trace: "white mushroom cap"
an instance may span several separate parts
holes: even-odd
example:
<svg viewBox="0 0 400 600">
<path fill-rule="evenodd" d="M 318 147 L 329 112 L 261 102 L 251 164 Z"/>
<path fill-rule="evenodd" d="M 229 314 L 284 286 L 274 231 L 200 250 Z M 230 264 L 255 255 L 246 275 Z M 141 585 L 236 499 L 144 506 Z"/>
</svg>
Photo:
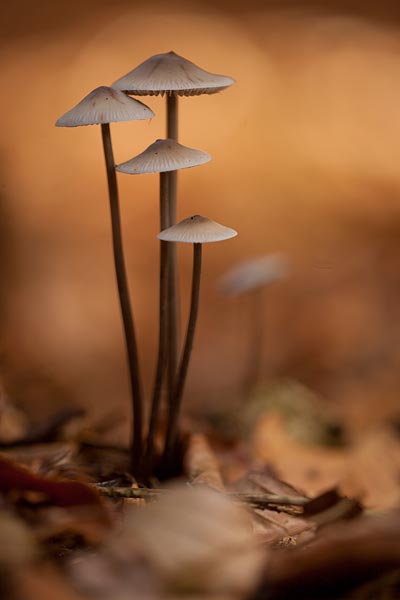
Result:
<svg viewBox="0 0 400 600">
<path fill-rule="evenodd" d="M 152 173 L 165 172 L 197 166 L 205 163 L 211 161 L 211 156 L 205 152 L 187 147 L 171 139 L 158 139 L 140 154 L 129 160 L 117 166 L 116 170 L 124 173 L 133 174 Z"/>
<path fill-rule="evenodd" d="M 237 232 L 230 228 L 224 226 L 206 217 L 198 215 L 194 215 L 164 230 L 156 236 L 161 240 L 172 242 L 199 243 L 206 243 L 222 241 L 236 236 Z"/>
<path fill-rule="evenodd" d="M 128 96 L 122 92 L 111 87 L 101 86 L 91 92 L 74 107 L 57 120 L 56 126 L 63 127 L 73 127 L 124 121 L 149 119 L 155 116 L 153 111 L 143 103 Z"/>
<path fill-rule="evenodd" d="M 172 51 L 167 53 L 154 55 L 142 63 L 130 72 L 116 81 L 113 85 L 114 89 L 122 90 L 134 95 L 162 95 L 166 93 L 186 96 L 216 93 L 236 82 L 233 78 L 208 72 L 195 65 L 195 64 Z"/>
<path fill-rule="evenodd" d="M 241 262 L 231 269 L 223 276 L 220 283 L 221 289 L 224 293 L 234 296 L 238 295 L 266 286 L 283 279 L 288 275 L 288 263 L 286 257 L 282 254 L 276 253 Z"/>
</svg>

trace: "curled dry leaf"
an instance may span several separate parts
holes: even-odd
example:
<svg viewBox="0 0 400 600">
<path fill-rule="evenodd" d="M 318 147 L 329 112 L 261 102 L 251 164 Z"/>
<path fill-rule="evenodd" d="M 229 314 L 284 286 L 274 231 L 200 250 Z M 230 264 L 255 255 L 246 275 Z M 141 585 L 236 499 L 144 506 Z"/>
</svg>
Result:
<svg viewBox="0 0 400 600">
<path fill-rule="evenodd" d="M 41 477 L 31 472 L 27 469 L 0 455 L 0 492 L 6 494 L 13 492 L 38 492 L 51 503 L 58 506 L 101 505 L 101 501 L 100 497 L 95 490 L 83 482 L 75 481 L 66 481 L 54 479 L 46 477 Z"/>
<path fill-rule="evenodd" d="M 204 435 L 200 434 L 195 434 L 189 437 L 188 444 L 184 460 L 184 469 L 188 476 L 189 480 L 193 485 L 204 484 L 219 491 L 223 490 L 224 486 L 218 463 L 217 458 L 212 450 L 210 445 Z"/>
<path fill-rule="evenodd" d="M 78 449 L 76 442 L 53 442 L 45 444 L 22 445 L 9 448 L 2 450 L 2 455 L 8 458 L 12 461 L 25 466 L 37 473 L 45 474 L 48 476 L 59 475 L 67 470 L 69 473 L 73 466 L 76 471 L 76 456 Z"/>
<path fill-rule="evenodd" d="M 312 499 L 307 498 L 296 489 L 279 479 L 270 467 L 265 467 L 256 471 L 252 471 L 245 477 L 235 483 L 235 488 L 254 495 L 262 489 L 267 495 L 275 494 L 277 501 L 274 506 L 268 505 L 264 507 L 258 506 L 258 510 L 254 510 L 254 530 L 260 540 L 271 545 L 292 546 L 309 542 L 316 535 L 318 528 L 340 520 L 356 518 L 362 513 L 362 506 L 357 500 L 344 497 L 335 489 L 330 490 Z"/>
<path fill-rule="evenodd" d="M 110 518 L 103 503 L 96 490 L 81 481 L 71 481 L 41 476 L 5 458 L 0 456 L 0 492 L 8 504 L 18 511 L 31 526 L 35 539 L 51 553 L 62 553 L 77 546 L 88 545 L 97 545 L 102 542 L 110 524 Z"/>
<path fill-rule="evenodd" d="M 306 500 L 307 498 L 302 490 L 296 488 L 279 478 L 273 468 L 268 465 L 264 465 L 256 469 L 252 469 L 245 477 L 235 483 L 235 488 L 245 491 L 251 491 L 256 492 L 262 491 L 269 494 L 273 494 Z"/>
<path fill-rule="evenodd" d="M 286 501 L 280 507 L 278 502 L 275 509 L 266 508 L 253 510 L 253 530 L 259 541 L 271 545 L 295 545 L 314 536 L 315 527 L 313 523 L 303 518 L 301 507 L 307 502 L 307 498 L 294 488 L 278 478 L 271 468 L 266 467 L 251 471 L 246 476 L 234 483 L 234 489 L 252 494 L 258 494 L 262 493 L 276 495 Z M 287 514 L 283 511 L 287 511 L 293 514 Z"/>
<path fill-rule="evenodd" d="M 115 553 L 132 554 L 140 553 L 153 567 L 165 583 L 169 590 L 199 593 L 215 593 L 226 594 L 230 597 L 241 597 L 249 593 L 257 584 L 261 568 L 265 560 L 265 551 L 256 545 L 248 512 L 241 506 L 220 493 L 206 488 L 191 488 L 182 486 L 172 490 L 158 501 L 143 510 L 135 510 L 129 513 L 124 523 L 123 529 L 112 542 Z"/>
</svg>

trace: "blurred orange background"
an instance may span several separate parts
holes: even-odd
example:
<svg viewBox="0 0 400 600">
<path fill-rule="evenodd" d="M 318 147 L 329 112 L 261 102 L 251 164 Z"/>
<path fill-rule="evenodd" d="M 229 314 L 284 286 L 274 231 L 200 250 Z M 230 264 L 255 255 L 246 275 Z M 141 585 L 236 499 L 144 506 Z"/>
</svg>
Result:
<svg viewBox="0 0 400 600">
<path fill-rule="evenodd" d="M 201 312 L 186 396 L 189 407 L 226 403 L 238 393 L 247 353 L 247 299 L 227 300 L 217 290 L 218 277 L 239 261 L 271 252 L 285 251 L 291 266 L 289 278 L 266 291 L 264 312 L 260 316 L 266 327 L 262 365 L 263 378 L 290 374 L 331 400 L 345 405 L 350 399 L 365 408 L 362 424 L 397 410 L 400 360 L 400 172 L 400 66 L 399 7 L 390 2 L 314 2 L 178 3 L 143 5 L 126 1 L 32 2 L 18 0 L 2 8 L 0 60 L 3 84 L 1 99 L 1 239 L 3 253 L 2 336 L 3 364 L 22 401 L 40 401 L 40 381 L 52 382 L 51 394 L 64 396 L 80 404 L 128 411 L 129 404 L 122 332 L 113 270 L 106 184 L 99 127 L 56 129 L 54 121 L 96 86 L 108 85 L 153 54 L 173 50 L 206 69 L 234 77 L 238 83 L 221 94 L 180 99 L 180 142 L 211 153 L 212 163 L 179 173 L 178 217 L 201 213 L 240 231 L 237 239 L 205 248 Z M 151 387 L 157 338 L 158 258 L 158 176 L 119 176 L 125 248 L 146 388 Z M 160 98 L 142 98 L 157 114 L 153 120 L 112 125 L 116 162 L 128 160 L 165 133 L 164 101 Z M 191 262 L 190 248 L 180 248 L 183 319 L 186 314 Z"/>
</svg>

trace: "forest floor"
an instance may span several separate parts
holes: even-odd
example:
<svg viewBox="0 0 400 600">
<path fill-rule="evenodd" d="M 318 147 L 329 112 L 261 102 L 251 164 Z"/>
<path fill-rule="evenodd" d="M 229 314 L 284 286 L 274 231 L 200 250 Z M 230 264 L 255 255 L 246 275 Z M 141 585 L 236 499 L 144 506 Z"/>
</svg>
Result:
<svg viewBox="0 0 400 600">
<path fill-rule="evenodd" d="M 147 599 L 152 600 L 198 598 L 215 600 L 246 599 L 310 599 L 389 600 L 400 598 L 400 437 L 397 423 L 385 420 L 356 435 L 337 414 L 334 421 L 297 388 L 290 387 L 277 403 L 269 400 L 261 388 L 234 421 L 232 414 L 215 415 L 185 423 L 182 477 L 166 483 L 151 479 L 147 486 L 140 486 L 129 474 L 129 455 L 116 424 L 95 423 L 94 419 L 75 409 L 59 409 L 38 426 L 3 393 L 0 410 L 0 573 L 0 596 L 12 600 L 110 600 Z"/>
</svg>

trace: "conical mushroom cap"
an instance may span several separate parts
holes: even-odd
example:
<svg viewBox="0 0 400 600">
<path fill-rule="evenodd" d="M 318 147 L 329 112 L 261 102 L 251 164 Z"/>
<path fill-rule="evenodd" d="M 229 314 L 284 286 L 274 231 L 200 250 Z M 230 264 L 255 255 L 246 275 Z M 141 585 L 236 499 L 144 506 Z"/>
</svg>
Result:
<svg viewBox="0 0 400 600">
<path fill-rule="evenodd" d="M 205 152 L 187 147 L 171 139 L 158 139 L 140 154 L 129 160 L 117 166 L 116 170 L 124 173 L 133 174 L 152 173 L 165 172 L 197 166 L 207 162 L 211 160 L 211 156 Z"/>
<path fill-rule="evenodd" d="M 235 266 L 226 273 L 222 278 L 220 284 L 221 290 L 225 293 L 232 296 L 243 294 L 269 285 L 285 278 L 288 274 L 288 265 L 286 257 L 282 254 L 277 253 L 267 255 L 244 261 Z"/>
<path fill-rule="evenodd" d="M 201 243 L 206 243 L 222 241 L 236 236 L 237 232 L 201 215 L 194 215 L 164 230 L 156 236 L 161 240 L 172 242 Z"/>
<path fill-rule="evenodd" d="M 155 116 L 151 109 L 141 102 L 131 98 L 122 92 L 111 87 L 101 86 L 91 92 L 74 107 L 57 120 L 56 126 L 63 127 L 73 127 L 124 121 L 149 119 Z"/>
<path fill-rule="evenodd" d="M 116 81 L 113 85 L 114 88 L 135 95 L 162 95 L 166 93 L 186 96 L 215 93 L 235 83 L 234 79 L 223 75 L 215 74 L 206 71 L 172 51 L 167 53 L 154 55 L 142 63 L 130 72 Z"/>
</svg>

